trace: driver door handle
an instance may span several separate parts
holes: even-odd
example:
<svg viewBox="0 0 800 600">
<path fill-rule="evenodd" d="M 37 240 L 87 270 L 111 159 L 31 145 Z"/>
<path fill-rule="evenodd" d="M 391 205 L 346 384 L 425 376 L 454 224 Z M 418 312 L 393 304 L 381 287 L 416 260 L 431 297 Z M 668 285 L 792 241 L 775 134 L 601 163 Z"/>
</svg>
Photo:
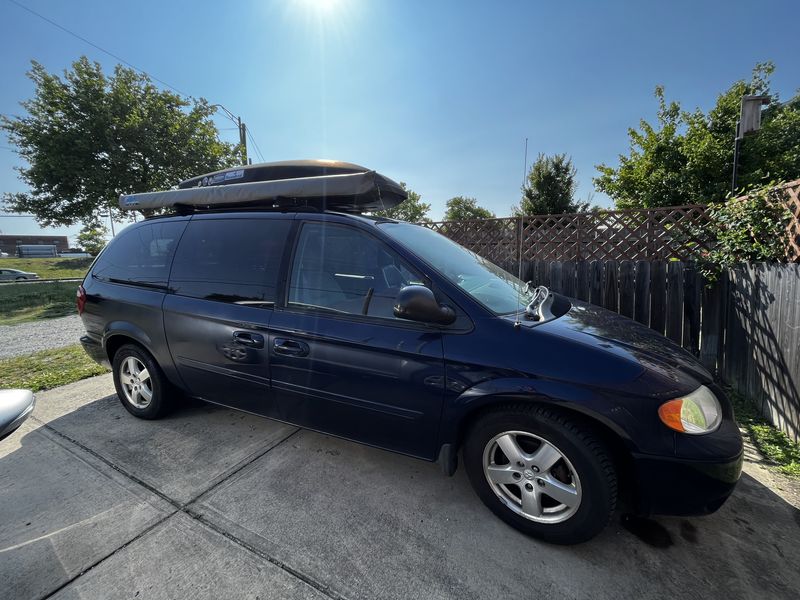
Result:
<svg viewBox="0 0 800 600">
<path fill-rule="evenodd" d="M 310 350 L 309 345 L 305 342 L 283 338 L 275 338 L 273 345 L 273 348 L 276 354 L 301 357 L 307 356 Z"/>
<path fill-rule="evenodd" d="M 235 331 L 233 334 L 233 340 L 242 345 L 254 348 L 264 348 L 264 338 L 262 335 L 243 331 Z"/>
</svg>

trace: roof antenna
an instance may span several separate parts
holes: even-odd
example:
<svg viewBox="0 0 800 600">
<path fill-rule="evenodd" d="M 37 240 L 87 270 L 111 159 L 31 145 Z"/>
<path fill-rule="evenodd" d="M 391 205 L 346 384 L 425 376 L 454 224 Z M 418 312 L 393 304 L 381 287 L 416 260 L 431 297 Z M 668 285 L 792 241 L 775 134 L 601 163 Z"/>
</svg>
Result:
<svg viewBox="0 0 800 600">
<path fill-rule="evenodd" d="M 518 280 L 522 282 L 522 258 L 523 254 L 522 250 L 523 242 L 523 216 L 521 210 L 518 217 Z M 520 328 L 521 324 L 520 315 L 522 311 L 522 301 L 521 297 L 523 290 L 518 286 L 517 298 L 518 302 L 518 308 L 514 325 L 515 328 Z M 525 183 L 527 176 L 527 163 L 528 137 L 525 138 L 524 161 L 524 168 L 522 186 L 525 187 Z M 528 289 L 526 284 L 525 289 Z"/>
</svg>

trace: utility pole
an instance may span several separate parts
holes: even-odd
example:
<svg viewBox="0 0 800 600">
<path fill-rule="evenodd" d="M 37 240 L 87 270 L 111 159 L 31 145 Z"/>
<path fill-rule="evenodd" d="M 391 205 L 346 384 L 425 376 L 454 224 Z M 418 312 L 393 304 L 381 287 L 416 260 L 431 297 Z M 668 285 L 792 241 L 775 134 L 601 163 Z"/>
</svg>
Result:
<svg viewBox="0 0 800 600">
<path fill-rule="evenodd" d="M 237 125 L 239 136 L 239 144 L 241 152 L 242 165 L 248 165 L 247 150 L 246 124 L 242 121 L 240 116 L 235 115 L 221 104 L 215 104 L 211 107 L 217 107 L 221 109 L 229 119 Z"/>
<path fill-rule="evenodd" d="M 245 166 L 248 164 L 247 147 L 246 128 L 246 124 L 242 122 L 241 117 L 237 117 L 237 121 L 239 130 L 240 144 L 242 156 L 242 162 Z"/>
</svg>

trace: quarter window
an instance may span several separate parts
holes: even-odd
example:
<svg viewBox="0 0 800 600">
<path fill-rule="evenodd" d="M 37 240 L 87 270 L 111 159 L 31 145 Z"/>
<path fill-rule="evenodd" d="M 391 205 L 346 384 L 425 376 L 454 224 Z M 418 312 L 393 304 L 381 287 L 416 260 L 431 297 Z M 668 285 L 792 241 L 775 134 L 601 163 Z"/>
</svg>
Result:
<svg viewBox="0 0 800 600">
<path fill-rule="evenodd" d="M 320 223 L 306 223 L 300 232 L 293 262 L 288 293 L 288 305 L 304 308 L 320 309 L 330 312 L 388 318 L 394 318 L 393 311 L 394 301 L 401 287 L 412 284 L 423 285 L 423 278 L 393 251 L 375 237 L 352 227 Z"/>
<path fill-rule="evenodd" d="M 170 285 L 175 294 L 215 301 L 257 306 L 269 306 L 274 304 L 281 259 L 290 225 L 288 220 L 268 219 L 245 220 L 241 219 L 199 219 L 190 222 L 181 240 L 175 259 L 170 280 Z"/>
<path fill-rule="evenodd" d="M 128 283 L 138 283 L 161 286 L 167 286 L 170 267 L 175 248 L 185 225 L 184 221 L 156 222 L 136 226 L 119 234 L 100 255 L 92 272 L 93 276 L 103 279 Z"/>
</svg>

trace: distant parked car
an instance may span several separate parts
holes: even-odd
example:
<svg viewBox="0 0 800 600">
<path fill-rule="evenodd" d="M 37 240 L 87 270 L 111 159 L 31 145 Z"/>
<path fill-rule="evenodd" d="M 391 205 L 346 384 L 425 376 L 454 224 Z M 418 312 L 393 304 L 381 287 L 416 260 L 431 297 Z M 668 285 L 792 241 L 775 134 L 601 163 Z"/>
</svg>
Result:
<svg viewBox="0 0 800 600">
<path fill-rule="evenodd" d="M 38 274 L 14 269 L 0 269 L 0 281 L 9 281 L 32 280 L 39 279 Z"/>
</svg>

